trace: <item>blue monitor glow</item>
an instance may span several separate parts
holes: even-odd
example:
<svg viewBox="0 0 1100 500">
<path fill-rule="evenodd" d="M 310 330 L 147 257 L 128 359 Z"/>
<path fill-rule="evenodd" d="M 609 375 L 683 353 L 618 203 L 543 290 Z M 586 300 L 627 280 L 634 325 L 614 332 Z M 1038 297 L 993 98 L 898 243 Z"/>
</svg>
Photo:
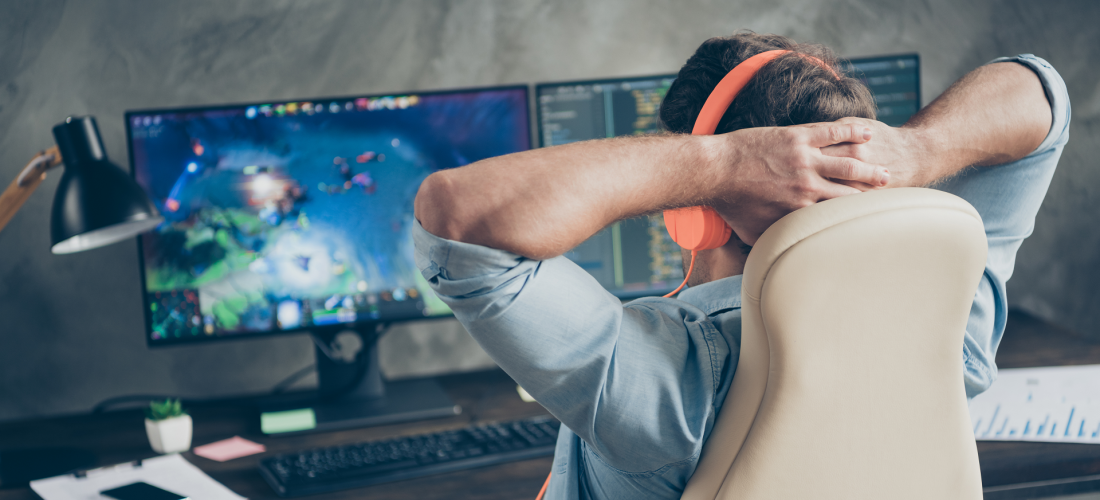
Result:
<svg viewBox="0 0 1100 500">
<path fill-rule="evenodd" d="M 413 200 L 422 180 L 436 170 L 461 166 L 485 158 L 529 149 L 530 143 L 527 87 L 513 86 L 469 90 L 285 101 L 200 108 L 132 111 L 125 114 L 131 161 L 135 178 L 165 216 L 166 223 L 139 238 L 148 344 L 152 346 L 300 331 L 365 323 L 389 322 L 450 315 L 449 309 L 431 291 L 414 264 L 411 237 Z"/>
</svg>

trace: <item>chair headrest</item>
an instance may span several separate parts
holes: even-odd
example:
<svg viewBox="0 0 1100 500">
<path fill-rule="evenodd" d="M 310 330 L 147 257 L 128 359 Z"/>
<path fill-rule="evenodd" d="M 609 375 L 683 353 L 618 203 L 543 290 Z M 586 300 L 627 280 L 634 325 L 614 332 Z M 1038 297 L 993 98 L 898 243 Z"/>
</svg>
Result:
<svg viewBox="0 0 1100 500">
<path fill-rule="evenodd" d="M 866 216 L 890 211 L 916 209 L 924 210 L 937 208 L 957 211 L 971 215 L 981 223 L 981 218 L 977 211 L 966 201 L 954 195 L 937 190 L 922 188 L 895 188 L 897 189 L 871 191 L 824 201 L 788 214 L 770 227 L 755 244 L 748 258 L 753 264 L 746 264 L 742 287 L 742 295 L 752 299 L 759 299 L 764 280 L 773 263 L 790 248 L 801 241 L 828 228 Z"/>
</svg>

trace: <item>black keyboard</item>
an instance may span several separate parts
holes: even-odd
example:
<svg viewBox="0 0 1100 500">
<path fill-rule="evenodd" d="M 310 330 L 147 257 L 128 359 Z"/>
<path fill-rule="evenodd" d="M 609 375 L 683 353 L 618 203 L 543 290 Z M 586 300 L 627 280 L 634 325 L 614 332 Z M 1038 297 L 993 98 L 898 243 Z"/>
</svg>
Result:
<svg viewBox="0 0 1100 500">
<path fill-rule="evenodd" d="M 460 429 L 386 440 L 314 449 L 271 457 L 263 460 L 260 465 L 260 473 L 278 495 L 286 497 L 312 494 L 352 488 L 550 455 L 554 453 L 559 423 L 551 417 L 544 416 L 515 421 L 474 425 Z"/>
</svg>

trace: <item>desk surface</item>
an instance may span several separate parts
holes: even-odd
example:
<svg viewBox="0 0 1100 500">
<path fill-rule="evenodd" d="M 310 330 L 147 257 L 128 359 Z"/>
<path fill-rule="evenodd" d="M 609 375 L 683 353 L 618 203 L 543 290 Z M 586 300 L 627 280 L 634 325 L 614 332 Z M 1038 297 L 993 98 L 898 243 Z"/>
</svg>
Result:
<svg viewBox="0 0 1100 500">
<path fill-rule="evenodd" d="M 192 408 L 195 428 L 194 444 L 199 445 L 237 435 L 265 444 L 269 453 L 218 463 L 185 452 L 187 459 L 230 488 L 248 498 L 277 498 L 256 471 L 260 457 L 308 448 L 455 428 L 474 422 L 515 419 L 547 413 L 539 404 L 522 402 L 516 393 L 514 382 L 500 370 L 441 377 L 440 382 L 465 412 L 457 417 L 335 432 L 279 437 L 266 437 L 259 431 L 256 410 L 248 405 Z M 121 411 L 101 415 L 68 417 L 0 424 L 0 442 L 7 448 L 54 446 L 73 446 L 95 451 L 101 466 L 154 456 L 146 439 L 140 411 Z M 390 499 L 499 499 L 534 498 L 551 464 L 548 457 L 310 497 L 320 499 L 367 498 Z M 978 447 L 987 498 L 1033 498 L 1037 492 L 1033 487 L 1030 494 L 1012 489 L 989 491 L 997 486 L 1100 474 L 1100 446 L 1073 444 L 978 442 Z M 997 360 L 1001 368 L 1075 364 L 1100 364 L 1100 341 L 1082 339 L 1026 315 L 1012 314 Z M 1100 487 L 1099 479 L 1045 487 L 1044 495 L 1067 494 Z M 28 488 L 0 489 L 0 500 L 33 499 L 39 498 Z"/>
<path fill-rule="evenodd" d="M 1039 494 L 1023 492 L 1028 489 L 1049 496 L 1100 490 L 1100 477 L 1087 478 L 1100 475 L 1100 445 L 1086 444 L 999 442 L 978 442 L 978 448 L 986 499 L 1037 498 Z M 1100 340 L 1082 338 L 1030 316 L 1011 312 L 996 360 L 999 368 L 1018 368 L 1059 365 L 1100 364 Z M 1025 485 L 1030 482 L 1034 488 L 1020 488 L 1015 493 L 1010 485 Z M 1078 478 L 1078 480 L 1058 481 L 1065 478 Z"/>
<path fill-rule="evenodd" d="M 305 449 L 462 427 L 474 422 L 516 419 L 548 413 L 538 403 L 524 403 L 518 396 L 515 383 L 500 370 L 441 377 L 439 381 L 448 393 L 463 409 L 463 414 L 453 417 L 332 432 L 273 437 L 260 433 L 257 409 L 248 405 L 191 408 L 194 424 L 193 445 L 200 445 L 237 435 L 266 445 L 268 452 L 221 463 L 212 461 L 187 452 L 185 458 L 234 491 L 250 499 L 279 498 L 260 476 L 257 467 L 262 457 Z M 94 451 L 101 466 L 155 456 L 148 445 L 141 412 L 135 410 L 4 424 L 0 426 L 0 443 L 11 449 L 36 446 L 70 446 Z M 551 457 L 530 460 L 308 497 L 327 500 L 361 498 L 394 499 L 499 499 L 534 498 L 550 469 Z M 40 498 L 28 488 L 0 490 L 0 500 L 35 499 Z"/>
</svg>

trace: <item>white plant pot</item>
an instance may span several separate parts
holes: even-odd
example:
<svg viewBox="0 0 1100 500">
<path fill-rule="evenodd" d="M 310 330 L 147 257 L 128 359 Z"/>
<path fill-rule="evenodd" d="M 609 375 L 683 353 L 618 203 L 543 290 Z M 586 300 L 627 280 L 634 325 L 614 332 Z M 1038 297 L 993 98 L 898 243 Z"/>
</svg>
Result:
<svg viewBox="0 0 1100 500">
<path fill-rule="evenodd" d="M 177 417 L 156 421 L 145 419 L 145 425 L 149 441 L 153 450 L 160 454 L 175 453 L 189 450 L 191 446 L 192 434 L 192 420 L 190 415 L 183 415 Z"/>
</svg>

